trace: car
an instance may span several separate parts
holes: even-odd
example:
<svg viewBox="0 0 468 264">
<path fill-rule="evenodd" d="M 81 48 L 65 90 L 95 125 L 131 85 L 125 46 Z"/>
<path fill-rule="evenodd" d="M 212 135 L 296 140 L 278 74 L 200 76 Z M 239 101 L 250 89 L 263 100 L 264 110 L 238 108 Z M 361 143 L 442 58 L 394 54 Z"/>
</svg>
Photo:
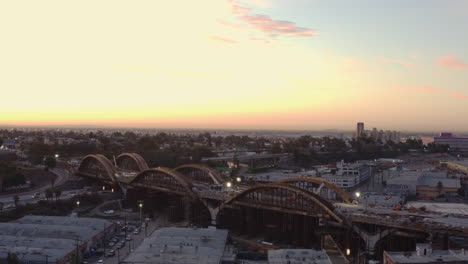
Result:
<svg viewBox="0 0 468 264">
<path fill-rule="evenodd" d="M 146 223 L 142 223 L 141 226 L 143 228 L 147 227 L 146 226 Z"/>
<path fill-rule="evenodd" d="M 117 243 L 117 247 L 116 245 L 117 249 L 120 249 L 125 245 L 119 243 L 118 245 Z"/>
<path fill-rule="evenodd" d="M 133 234 L 138 235 L 139 233 L 139 229 L 135 229 L 133 233 Z"/>
<path fill-rule="evenodd" d="M 126 241 L 131 241 L 133 239 L 129 236 L 127 236 L 126 239 Z"/>
<path fill-rule="evenodd" d="M 36 198 L 40 197 L 40 193 L 34 193 L 36 194 L 32 195 L 32 198 Z"/>
<path fill-rule="evenodd" d="M 101 264 L 103 263 L 103 260 L 102 259 L 98 260 L 97 264 L 98 263 Z"/>
<path fill-rule="evenodd" d="M 113 242 L 109 242 L 108 246 L 111 247 L 112 247 L 116 244 Z"/>
<path fill-rule="evenodd" d="M 118 238 L 115 237 L 111 239 L 112 242 L 117 243 L 118 242 Z"/>
<path fill-rule="evenodd" d="M 108 210 L 104 211 L 104 214 L 113 214 L 114 212 L 114 210 Z"/>
</svg>

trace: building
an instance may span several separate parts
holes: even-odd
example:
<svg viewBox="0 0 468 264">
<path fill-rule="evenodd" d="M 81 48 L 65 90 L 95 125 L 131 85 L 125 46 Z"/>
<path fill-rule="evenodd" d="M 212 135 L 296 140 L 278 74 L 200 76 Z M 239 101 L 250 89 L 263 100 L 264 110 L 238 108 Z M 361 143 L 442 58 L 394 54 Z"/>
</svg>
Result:
<svg viewBox="0 0 468 264">
<path fill-rule="evenodd" d="M 468 152 L 468 138 L 458 137 L 457 137 L 451 133 L 449 133 L 443 132 L 445 133 L 441 133 L 439 137 L 434 137 L 434 143 L 436 144 L 440 144 L 449 145 L 449 147 L 453 150 L 457 151 Z"/>
<path fill-rule="evenodd" d="M 460 179 L 456 178 L 447 178 L 433 177 L 426 175 L 424 175 L 418 179 L 418 183 L 416 187 L 416 191 L 419 199 L 434 199 L 444 195 L 453 194 L 457 194 L 461 186 Z"/>
<path fill-rule="evenodd" d="M 416 244 L 416 252 L 384 252 L 384 264 L 404 264 L 408 263 L 415 264 L 437 263 L 468 264 L 468 251 L 463 249 L 461 250 L 432 250 L 431 245 L 429 244 Z"/>
<path fill-rule="evenodd" d="M 361 163 L 344 163 L 344 161 L 336 162 L 336 169 L 332 169 L 328 172 L 322 173 L 321 178 L 337 185 L 337 186 L 345 189 L 354 187 L 358 185 L 368 179 L 371 175 L 371 167 Z"/>
<path fill-rule="evenodd" d="M 33 262 L 36 263 L 67 263 L 78 251 L 80 255 L 86 254 L 103 245 L 102 238 L 107 234 L 113 232 L 115 228 L 115 224 L 106 220 L 91 218 L 65 217 L 49 216 L 26 216 L 16 221 L 8 223 L 0 223 L 0 259 L 4 261 L 10 251 L 16 253 L 21 263 Z"/>
<path fill-rule="evenodd" d="M 407 171 L 397 170 L 392 178 L 388 179 L 386 183 L 386 193 L 392 193 L 408 195 L 418 195 L 418 198 L 425 199 L 433 199 L 443 194 L 457 193 L 461 186 L 459 178 L 448 178 L 447 172 L 422 170 L 414 171 Z"/>
<path fill-rule="evenodd" d="M 307 264 L 311 263 L 320 264 L 331 264 L 332 262 L 327 254 L 324 250 L 302 249 L 281 249 L 277 250 L 268 250 L 268 264 Z"/>
<path fill-rule="evenodd" d="M 232 248 L 226 245 L 229 230 L 217 229 L 213 227 L 205 228 L 179 228 L 171 227 L 169 228 L 162 228 L 155 231 L 148 237 L 127 257 L 119 263 L 128 263 L 137 264 L 141 263 L 162 264 L 179 264 L 204 263 L 208 264 L 231 263 L 235 263 L 235 254 Z"/>
<path fill-rule="evenodd" d="M 363 133 L 365 133 L 364 124 L 363 122 L 358 122 L 357 125 L 356 134 L 356 138 L 366 135 Z"/>
</svg>

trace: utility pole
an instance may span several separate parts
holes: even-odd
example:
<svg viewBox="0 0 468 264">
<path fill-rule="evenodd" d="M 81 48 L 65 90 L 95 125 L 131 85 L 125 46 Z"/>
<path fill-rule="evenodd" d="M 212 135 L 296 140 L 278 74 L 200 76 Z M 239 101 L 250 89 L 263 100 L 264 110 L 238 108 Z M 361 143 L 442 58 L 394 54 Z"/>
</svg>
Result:
<svg viewBox="0 0 468 264">
<path fill-rule="evenodd" d="M 76 241 L 76 247 L 75 260 L 75 264 L 78 264 L 79 263 L 78 259 L 79 261 L 79 245 L 80 239 L 79 241 L 79 236 L 76 236 L 75 243 Z"/>
</svg>

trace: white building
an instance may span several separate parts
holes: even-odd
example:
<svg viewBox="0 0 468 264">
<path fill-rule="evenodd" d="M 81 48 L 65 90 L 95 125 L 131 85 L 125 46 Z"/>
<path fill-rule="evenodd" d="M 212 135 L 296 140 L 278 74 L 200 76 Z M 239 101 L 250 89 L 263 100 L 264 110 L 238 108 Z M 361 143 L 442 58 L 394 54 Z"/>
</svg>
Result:
<svg viewBox="0 0 468 264">
<path fill-rule="evenodd" d="M 432 263 L 436 264 L 445 263 L 451 263 L 455 264 L 468 263 L 468 251 L 464 250 L 433 250 L 430 244 L 416 244 L 416 252 L 384 252 L 384 264 L 404 264 L 409 263 L 413 264 Z"/>
<path fill-rule="evenodd" d="M 302 249 L 281 249 L 277 250 L 268 250 L 268 264 L 307 264 L 311 263 L 320 264 L 331 264 L 332 262 L 327 254 L 324 250 Z"/>
<path fill-rule="evenodd" d="M 357 163 L 345 163 L 342 161 L 336 164 L 337 167 L 334 173 L 328 173 L 321 175 L 322 178 L 337 185 L 337 186 L 345 189 L 354 187 L 358 185 L 368 179 L 371 175 L 371 168 L 365 164 Z"/>
</svg>

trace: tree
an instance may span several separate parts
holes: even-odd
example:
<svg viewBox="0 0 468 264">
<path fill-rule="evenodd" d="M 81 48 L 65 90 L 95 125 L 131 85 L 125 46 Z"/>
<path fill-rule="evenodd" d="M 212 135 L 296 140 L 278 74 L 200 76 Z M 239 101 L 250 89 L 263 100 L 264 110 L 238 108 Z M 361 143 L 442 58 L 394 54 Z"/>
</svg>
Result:
<svg viewBox="0 0 468 264">
<path fill-rule="evenodd" d="M 54 192 L 56 201 L 59 199 L 62 193 L 62 190 L 58 188 L 53 190 L 55 191 Z"/>
<path fill-rule="evenodd" d="M 52 169 L 56 167 L 56 159 L 53 157 L 48 157 L 44 160 L 44 164 L 46 167 L 46 171 L 49 171 L 47 170 Z"/>
<path fill-rule="evenodd" d="M 18 195 L 15 195 L 13 198 L 16 209 L 18 207 L 20 198 L 19 197 Z"/>
<path fill-rule="evenodd" d="M 9 264 L 18 264 L 20 263 L 16 253 L 11 253 L 9 252 L 6 259 L 6 263 Z"/>
<path fill-rule="evenodd" d="M 0 202 L 0 212 L 4 211 L 3 210 L 3 206 L 4 206 L 3 202 Z"/>
<path fill-rule="evenodd" d="M 50 188 L 49 188 L 45 190 L 45 196 L 48 202 L 53 196 L 53 190 Z"/>
<path fill-rule="evenodd" d="M 443 186 L 444 187 L 442 182 L 440 181 L 438 181 L 437 186 L 438 193 L 441 194 L 443 190 Z"/>
</svg>

